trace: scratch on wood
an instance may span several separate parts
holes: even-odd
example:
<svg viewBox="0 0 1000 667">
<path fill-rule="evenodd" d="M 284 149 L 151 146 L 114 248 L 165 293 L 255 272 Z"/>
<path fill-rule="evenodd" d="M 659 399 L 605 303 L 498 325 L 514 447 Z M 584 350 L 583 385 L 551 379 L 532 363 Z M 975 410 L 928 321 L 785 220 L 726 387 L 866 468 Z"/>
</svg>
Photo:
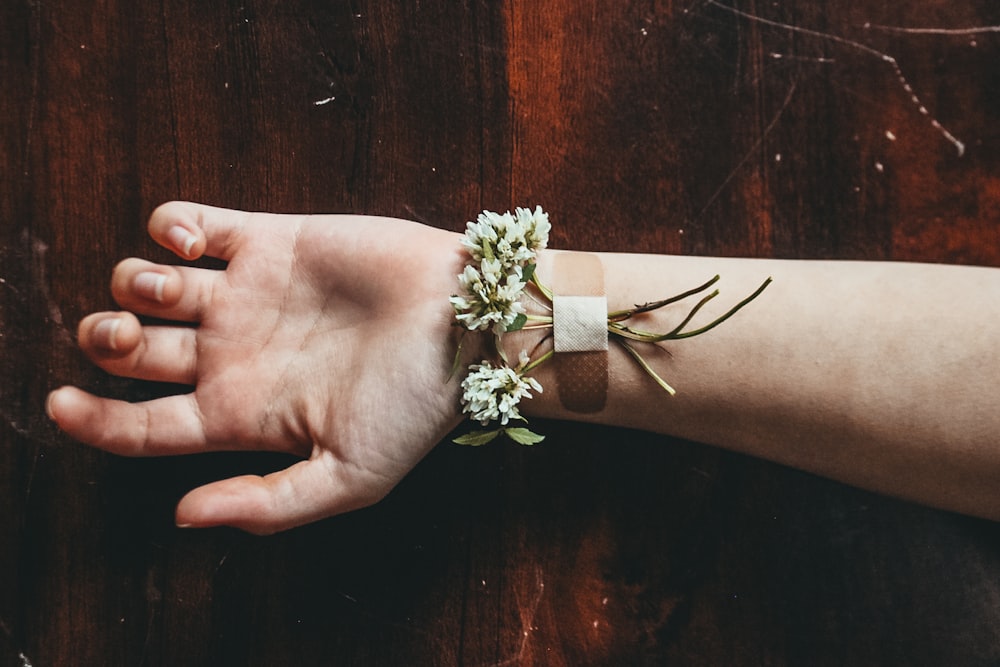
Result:
<svg viewBox="0 0 1000 667">
<path fill-rule="evenodd" d="M 510 665 L 521 664 L 527 654 L 532 631 L 534 630 L 534 621 L 544 594 L 545 586 L 543 573 L 540 568 L 536 568 L 536 591 L 529 604 L 520 610 L 521 624 L 521 642 L 515 655 L 511 657 L 492 664 L 492 667 L 506 667 Z"/>
<path fill-rule="evenodd" d="M 875 57 L 888 64 L 892 69 L 904 91 L 908 93 L 911 101 L 922 115 L 928 117 L 933 128 L 939 132 L 944 138 L 956 148 L 959 157 L 963 156 L 965 151 L 965 144 L 956 137 L 934 118 L 930 114 L 917 95 L 903 73 L 896 59 L 891 55 L 854 40 L 837 35 L 768 19 L 736 8 L 714 0 L 705 0 L 706 4 L 715 7 L 752 22 L 773 27 L 790 32 L 806 35 L 833 42 L 859 51 Z"/>
<path fill-rule="evenodd" d="M 230 555 L 232 550 L 231 549 L 226 551 L 220 559 L 216 566 L 212 576 L 216 576 L 227 561 Z"/>
<path fill-rule="evenodd" d="M 1000 26 L 984 26 L 965 28 L 933 28 L 927 27 L 923 28 L 896 26 L 866 23 L 862 26 L 866 29 L 897 33 L 910 34 L 964 36 L 971 36 L 992 33 L 1000 33 Z"/>
<path fill-rule="evenodd" d="M 57 336 L 65 343 L 73 344 L 73 337 L 66 327 L 60 307 L 50 293 L 47 271 L 47 253 L 50 247 L 44 241 L 30 234 L 29 229 L 23 229 L 21 235 L 22 243 L 31 247 L 31 274 L 33 284 L 41 294 L 48 310 L 49 320 L 55 324 Z"/>
<path fill-rule="evenodd" d="M 789 54 L 785 54 L 777 52 L 770 52 L 770 57 L 775 60 L 785 60 L 811 62 L 825 64 L 831 64 L 836 62 L 836 59 L 825 57 L 803 56 Z"/>
<path fill-rule="evenodd" d="M 797 86 L 797 81 L 793 81 L 782 104 L 753 145 L 739 161 L 729 174 L 717 188 L 700 211 L 695 220 L 699 220 L 718 198 L 739 171 L 761 146 L 777 124 L 783 113 L 789 106 Z"/>
</svg>

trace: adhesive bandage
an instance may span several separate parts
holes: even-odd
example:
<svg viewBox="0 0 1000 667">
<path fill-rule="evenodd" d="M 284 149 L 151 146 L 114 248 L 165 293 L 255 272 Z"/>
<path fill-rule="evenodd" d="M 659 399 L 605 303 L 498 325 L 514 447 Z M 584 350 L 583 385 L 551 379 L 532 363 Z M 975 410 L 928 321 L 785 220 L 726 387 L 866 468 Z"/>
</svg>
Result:
<svg viewBox="0 0 1000 667">
<path fill-rule="evenodd" d="M 554 256 L 552 282 L 553 297 L 553 330 L 557 384 L 561 404 L 568 410 L 579 413 L 594 413 L 603 409 L 607 401 L 608 383 L 608 359 L 607 300 L 605 295 L 603 266 L 597 255 L 585 253 L 561 253 Z"/>
</svg>

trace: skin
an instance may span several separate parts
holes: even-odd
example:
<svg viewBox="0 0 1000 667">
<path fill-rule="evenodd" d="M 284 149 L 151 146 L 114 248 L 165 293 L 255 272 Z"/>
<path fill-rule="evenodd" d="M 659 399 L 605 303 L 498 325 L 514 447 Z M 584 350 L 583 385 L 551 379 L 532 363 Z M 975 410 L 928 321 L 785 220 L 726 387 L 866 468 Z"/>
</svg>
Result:
<svg viewBox="0 0 1000 667">
<path fill-rule="evenodd" d="M 148 226 L 151 237 L 186 260 L 206 255 L 229 261 L 225 271 L 160 265 L 133 258 L 121 262 L 112 273 L 112 294 L 125 312 L 92 313 L 79 324 L 79 346 L 97 365 L 115 375 L 193 385 L 192 393 L 135 404 L 99 398 L 74 387 L 59 388 L 48 397 L 47 412 L 70 437 L 126 457 L 239 449 L 289 452 L 304 457 L 297 465 L 265 477 L 243 476 L 196 488 L 179 502 L 175 520 L 182 526 L 232 525 L 255 533 L 270 533 L 377 502 L 440 440 L 459 423 L 457 382 L 444 382 L 454 356 L 451 311 L 446 299 L 464 262 L 456 235 L 399 220 L 350 216 L 277 216 L 229 211 L 187 203 L 169 203 L 154 211 Z M 198 326 L 141 326 L 134 313 Z M 195 239 L 188 251 L 178 227 Z M 166 277 L 158 295 L 152 276 Z M 427 271 L 428 266 L 451 267 L 446 271 Z"/>
<path fill-rule="evenodd" d="M 1000 369 L 995 323 L 1000 317 L 1000 273 L 997 269 L 908 263 L 804 261 L 602 254 L 611 310 L 677 293 L 721 273 L 720 294 L 696 317 L 698 322 L 711 321 L 754 290 L 769 275 L 774 281 L 758 298 L 723 325 L 702 336 L 643 349 L 652 364 L 679 392 L 667 398 L 617 346 L 610 347 L 610 388 L 606 409 L 593 415 L 569 416 L 558 404 L 557 391 L 546 392 L 528 404 L 528 412 L 558 418 L 572 418 L 655 431 L 745 453 L 878 492 L 981 517 L 1000 520 L 1000 414 L 995 405 L 995 385 Z M 653 331 L 670 330 L 692 306 L 688 300 L 652 314 L 635 327 Z M 535 376 L 546 388 L 554 382 L 550 368 L 541 367 Z M 539 270 L 545 277 L 550 252 Z"/>
<path fill-rule="evenodd" d="M 175 201 L 156 209 L 148 223 L 151 237 L 186 260 L 208 255 L 228 261 L 225 270 L 160 265 L 133 258 L 121 262 L 112 273 L 112 294 L 124 311 L 92 314 L 79 324 L 80 347 L 97 365 L 115 375 L 192 385 L 192 393 L 135 404 L 97 397 L 73 386 L 57 389 L 48 396 L 47 412 L 69 436 L 115 454 L 141 456 L 244 449 L 290 452 L 303 460 L 275 474 L 226 479 L 192 490 L 176 507 L 177 525 L 195 527 L 228 525 L 264 535 L 377 502 L 461 420 L 458 379 L 447 380 L 458 340 L 449 300 L 466 259 L 455 234 L 400 220 L 354 216 L 284 216 L 246 213 Z M 533 373 L 546 390 L 521 406 L 526 415 L 642 428 L 744 452 L 866 488 L 957 511 L 1000 519 L 1000 452 L 996 441 L 1000 420 L 991 395 L 1000 369 L 993 330 L 976 324 L 1000 318 L 1000 279 L 995 269 L 891 263 L 846 263 L 600 254 L 611 310 L 680 293 L 720 273 L 722 293 L 698 315 L 701 322 L 720 315 L 771 275 L 775 281 L 756 301 L 707 335 L 641 350 L 648 360 L 679 392 L 669 398 L 614 344 L 609 351 L 610 387 L 605 409 L 586 416 L 562 408 L 551 364 Z M 670 330 L 691 308 L 687 301 L 644 316 L 634 326 L 651 331 Z M 540 342 L 543 330 L 504 336 L 509 357 Z M 483 358 L 483 337 L 467 336 L 463 346 L 465 363 Z M 553 249 L 538 257 L 538 276 L 551 284 Z M 142 327 L 135 314 L 179 323 Z"/>
</svg>

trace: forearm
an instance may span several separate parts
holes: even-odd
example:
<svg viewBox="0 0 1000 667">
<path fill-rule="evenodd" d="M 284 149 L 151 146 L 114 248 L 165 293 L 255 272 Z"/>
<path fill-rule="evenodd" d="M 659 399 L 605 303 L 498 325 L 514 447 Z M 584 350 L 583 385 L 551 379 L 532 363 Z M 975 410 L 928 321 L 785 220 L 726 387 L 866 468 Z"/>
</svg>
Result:
<svg viewBox="0 0 1000 667">
<path fill-rule="evenodd" d="M 604 265 L 609 309 L 625 308 L 681 292 L 721 273 L 721 294 L 702 311 L 692 326 L 720 315 L 771 276 L 775 280 L 761 296 L 721 326 L 701 336 L 657 345 L 637 344 L 645 358 L 679 393 L 671 397 L 660 389 L 621 348 L 612 342 L 609 352 L 610 384 L 606 408 L 590 416 L 571 413 L 561 407 L 552 366 L 544 363 L 533 373 L 546 390 L 523 407 L 528 415 L 589 421 L 651 430 L 747 453 L 859 486 L 963 512 L 1000 518 L 1000 492 L 995 491 L 1000 471 L 1000 412 L 995 409 L 991 390 L 1000 371 L 992 324 L 1000 315 L 1000 275 L 993 269 L 908 264 L 762 260 L 599 254 Z M 636 328 L 652 331 L 670 330 L 693 305 L 686 301 L 643 316 Z M 550 279 L 553 250 L 539 256 L 539 278 Z"/>
</svg>

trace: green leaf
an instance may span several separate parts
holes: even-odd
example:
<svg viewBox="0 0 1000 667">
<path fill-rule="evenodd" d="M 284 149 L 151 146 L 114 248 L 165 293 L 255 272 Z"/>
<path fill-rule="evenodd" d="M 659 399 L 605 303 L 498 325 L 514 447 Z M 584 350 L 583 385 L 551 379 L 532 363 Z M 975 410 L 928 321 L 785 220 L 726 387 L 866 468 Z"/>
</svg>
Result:
<svg viewBox="0 0 1000 667">
<path fill-rule="evenodd" d="M 492 431 L 477 431 L 471 432 L 453 439 L 454 443 L 462 445 L 475 446 L 485 445 L 495 439 L 501 432 L 501 430 L 494 430 Z"/>
<path fill-rule="evenodd" d="M 523 267 L 522 272 L 522 281 L 525 283 L 530 283 L 534 275 L 536 268 L 536 264 L 528 264 Z"/>
<path fill-rule="evenodd" d="M 526 428 L 520 427 L 513 427 L 504 429 L 505 434 L 512 440 L 517 443 L 523 445 L 534 445 L 544 440 L 545 436 L 537 434 Z"/>
<path fill-rule="evenodd" d="M 527 321 L 527 315 L 523 313 L 519 313 L 516 317 L 514 321 L 506 328 L 506 332 L 514 332 L 520 330 L 524 326 Z"/>
</svg>

